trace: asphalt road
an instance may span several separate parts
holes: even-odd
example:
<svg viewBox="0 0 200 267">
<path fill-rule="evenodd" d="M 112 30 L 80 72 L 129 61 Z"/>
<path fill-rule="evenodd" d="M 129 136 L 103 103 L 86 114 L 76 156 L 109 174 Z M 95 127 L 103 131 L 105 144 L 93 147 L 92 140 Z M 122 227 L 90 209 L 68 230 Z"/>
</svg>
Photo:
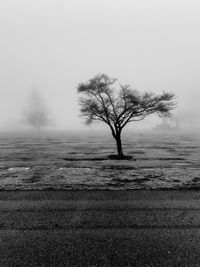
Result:
<svg viewBox="0 0 200 267">
<path fill-rule="evenodd" d="M 200 191 L 176 191 L 171 191 L 71 191 L 67 192 L 55 191 L 0 192 L 0 266 L 200 266 Z"/>
</svg>

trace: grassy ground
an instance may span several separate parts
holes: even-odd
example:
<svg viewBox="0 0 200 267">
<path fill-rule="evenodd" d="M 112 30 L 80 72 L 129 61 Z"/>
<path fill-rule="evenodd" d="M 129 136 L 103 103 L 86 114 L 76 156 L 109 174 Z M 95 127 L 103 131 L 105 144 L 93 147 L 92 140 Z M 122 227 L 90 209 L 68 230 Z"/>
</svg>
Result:
<svg viewBox="0 0 200 267">
<path fill-rule="evenodd" d="M 200 192 L 196 191 L 106 191 L 58 191 L 0 192 L 0 266 L 200 266 Z"/>
<path fill-rule="evenodd" d="M 53 189 L 57 190 L 82 189 L 110 189 L 114 190 L 123 189 L 143 189 L 174 188 L 178 189 L 187 188 L 200 188 L 200 143 L 198 139 L 193 136 L 184 134 L 171 132 L 171 133 L 158 134 L 148 133 L 144 135 L 139 135 L 135 133 L 123 137 L 123 145 L 125 154 L 133 158 L 130 160 L 113 160 L 107 157 L 116 153 L 116 149 L 113 138 L 109 135 L 86 135 L 76 134 L 72 135 L 60 134 L 49 135 L 45 134 L 40 139 L 32 135 L 10 135 L 0 136 L 0 189 L 7 190 L 44 190 Z"/>
</svg>

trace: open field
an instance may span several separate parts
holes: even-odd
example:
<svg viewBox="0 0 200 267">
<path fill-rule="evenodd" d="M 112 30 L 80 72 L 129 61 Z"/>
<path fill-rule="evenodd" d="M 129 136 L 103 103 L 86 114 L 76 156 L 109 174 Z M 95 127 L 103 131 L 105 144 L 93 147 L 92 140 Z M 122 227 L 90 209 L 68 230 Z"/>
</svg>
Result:
<svg viewBox="0 0 200 267">
<path fill-rule="evenodd" d="M 163 135 L 154 133 L 140 135 L 138 134 L 130 134 L 124 137 L 124 150 L 125 154 L 133 156 L 132 160 L 117 161 L 107 159 L 108 155 L 116 153 L 113 139 L 109 136 L 97 135 L 93 134 L 87 135 L 59 133 L 55 134 L 45 134 L 39 138 L 35 135 L 21 134 L 1 134 L 0 139 L 0 189 L 9 190 L 22 189 L 26 190 L 67 189 L 112 189 L 116 190 L 131 189 L 144 189 L 173 188 L 177 189 L 184 188 L 200 188 L 200 140 L 190 135 L 171 132 Z"/>
<path fill-rule="evenodd" d="M 174 191 L 176 190 L 154 191 L 133 190 L 123 191 L 97 190 L 83 191 L 73 191 L 0 191 L 0 266 L 73 266 L 82 267 L 97 266 L 101 267 L 126 266 L 168 266 L 172 267 L 176 266 L 191 267 L 200 266 L 200 192 L 191 190 Z"/>
</svg>

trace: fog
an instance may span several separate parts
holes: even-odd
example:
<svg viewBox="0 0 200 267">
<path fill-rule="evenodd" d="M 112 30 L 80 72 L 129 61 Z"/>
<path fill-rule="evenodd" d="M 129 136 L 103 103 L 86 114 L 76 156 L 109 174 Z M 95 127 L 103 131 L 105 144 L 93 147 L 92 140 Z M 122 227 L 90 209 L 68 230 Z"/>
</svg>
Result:
<svg viewBox="0 0 200 267">
<path fill-rule="evenodd" d="M 50 128 L 61 130 L 78 130 L 86 128 L 79 117 L 78 97 L 76 88 L 80 82 L 84 82 L 98 73 L 105 73 L 112 77 L 118 78 L 121 83 L 129 84 L 134 88 L 143 91 L 152 91 L 158 93 L 165 91 L 173 91 L 177 97 L 178 109 L 174 112 L 186 118 L 190 113 L 192 118 L 196 117 L 194 126 L 198 126 L 198 120 L 200 112 L 199 102 L 200 94 L 200 55 L 199 51 L 200 43 L 200 5 L 199 1 L 187 0 L 105 0 L 0 0 L 0 130 L 23 130 L 27 128 L 23 121 L 23 113 L 26 108 L 32 87 L 36 86 L 48 108 L 52 121 Z M 147 125 L 152 128 L 155 119 L 142 122 L 141 127 Z"/>
</svg>

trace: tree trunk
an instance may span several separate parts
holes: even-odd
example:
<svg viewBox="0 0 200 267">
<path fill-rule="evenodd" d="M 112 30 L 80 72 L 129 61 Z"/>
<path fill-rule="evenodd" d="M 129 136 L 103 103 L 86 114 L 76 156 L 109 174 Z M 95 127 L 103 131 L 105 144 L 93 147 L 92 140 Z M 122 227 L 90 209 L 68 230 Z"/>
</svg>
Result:
<svg viewBox="0 0 200 267">
<path fill-rule="evenodd" d="M 122 146 L 121 138 L 121 134 L 118 134 L 115 139 L 116 140 L 117 148 L 118 156 L 122 158 L 124 157 Z"/>
</svg>

